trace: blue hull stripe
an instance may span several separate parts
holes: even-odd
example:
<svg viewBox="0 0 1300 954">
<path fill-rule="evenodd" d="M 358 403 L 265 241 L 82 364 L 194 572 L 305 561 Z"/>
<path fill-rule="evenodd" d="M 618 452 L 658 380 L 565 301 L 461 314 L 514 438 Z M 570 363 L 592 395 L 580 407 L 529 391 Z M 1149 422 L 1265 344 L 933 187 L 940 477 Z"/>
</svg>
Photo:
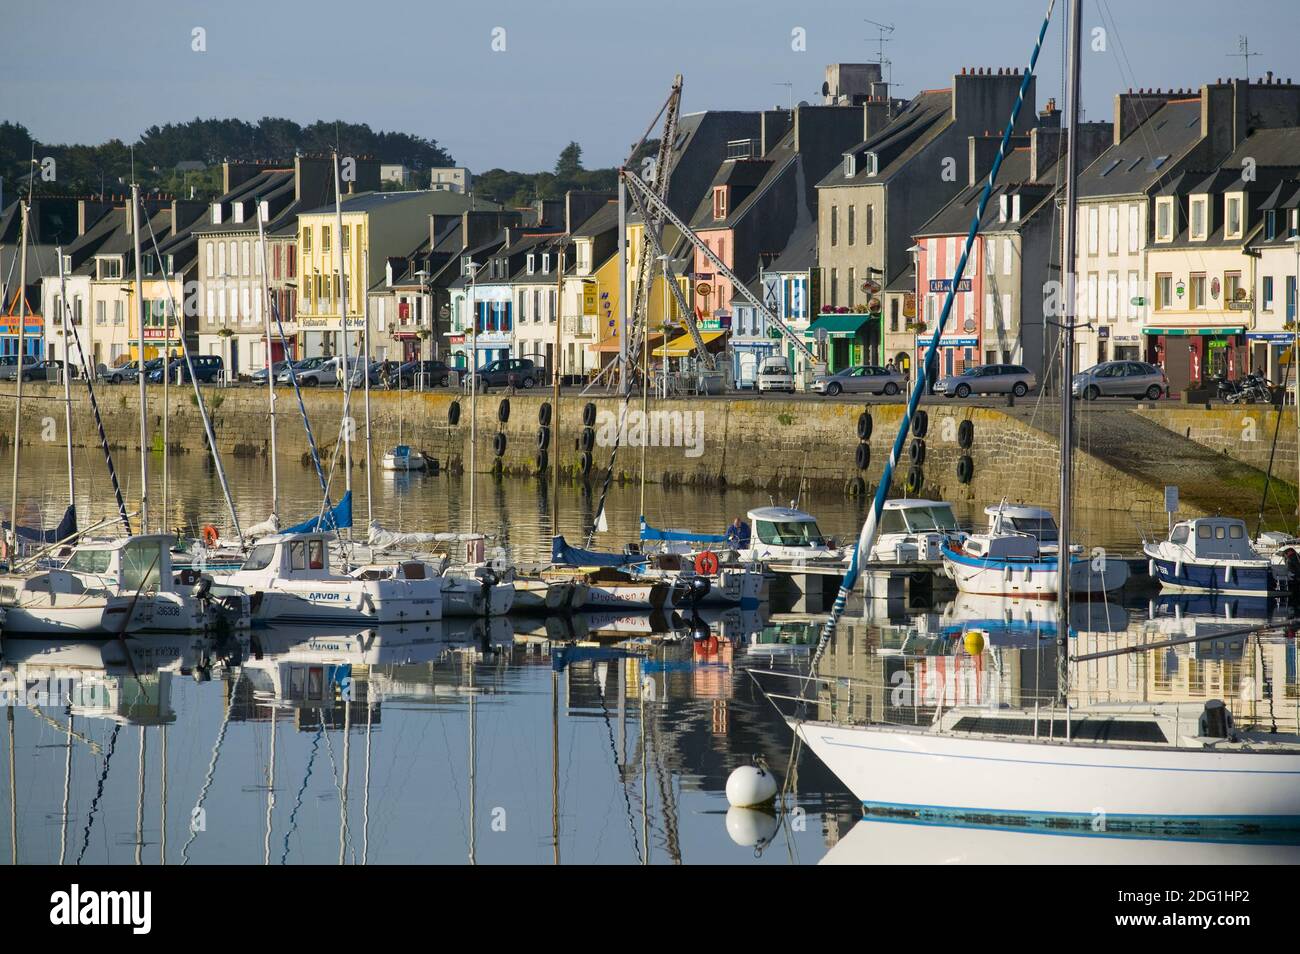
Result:
<svg viewBox="0 0 1300 954">
<path fill-rule="evenodd" d="M 1154 558 L 1155 567 L 1160 581 L 1171 585 L 1208 591 L 1230 590 L 1236 592 L 1267 594 L 1270 590 L 1272 583 L 1271 569 L 1267 567 L 1249 568 L 1234 566 L 1231 582 L 1226 581 L 1226 569 L 1223 565 L 1183 562 L 1181 576 L 1176 573 L 1177 565 L 1174 561 Z"/>
</svg>

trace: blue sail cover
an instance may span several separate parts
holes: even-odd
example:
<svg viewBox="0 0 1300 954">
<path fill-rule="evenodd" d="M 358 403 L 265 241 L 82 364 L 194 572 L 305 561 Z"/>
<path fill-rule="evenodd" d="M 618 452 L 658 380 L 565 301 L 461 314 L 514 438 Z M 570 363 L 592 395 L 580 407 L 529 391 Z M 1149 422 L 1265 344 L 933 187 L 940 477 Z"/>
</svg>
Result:
<svg viewBox="0 0 1300 954">
<path fill-rule="evenodd" d="M 40 530 L 19 525 L 17 529 L 17 535 L 19 539 L 39 544 L 52 544 L 69 538 L 76 534 L 77 526 L 75 506 L 69 505 L 59 523 L 53 530 Z M 7 521 L 0 525 L 7 532 L 10 525 Z"/>
<path fill-rule="evenodd" d="M 556 565 L 573 566 L 618 567 L 641 563 L 645 561 L 644 556 L 639 554 L 616 554 L 589 550 L 568 545 L 563 536 L 556 534 L 553 538 L 551 562 Z"/>
<path fill-rule="evenodd" d="M 640 536 L 642 540 L 715 543 L 725 544 L 729 542 L 726 534 L 711 534 L 672 530 L 660 530 L 649 526 L 643 517 L 641 521 Z"/>
<path fill-rule="evenodd" d="M 338 504 L 327 510 L 324 514 L 283 530 L 282 533 L 302 533 L 320 530 L 326 531 L 350 528 L 353 524 L 351 491 L 347 491 L 343 496 Z"/>
</svg>

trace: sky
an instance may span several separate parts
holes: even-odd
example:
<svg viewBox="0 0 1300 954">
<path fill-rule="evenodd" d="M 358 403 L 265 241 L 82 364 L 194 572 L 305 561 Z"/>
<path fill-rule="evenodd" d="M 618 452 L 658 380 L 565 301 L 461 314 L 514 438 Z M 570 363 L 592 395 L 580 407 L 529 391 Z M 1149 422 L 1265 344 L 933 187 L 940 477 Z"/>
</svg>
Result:
<svg viewBox="0 0 1300 954">
<path fill-rule="evenodd" d="M 1046 0 L 803 0 L 797 4 L 760 0 L 490 0 L 454 4 L 436 0 L 291 0 L 136 0 L 105 6 L 102 0 L 45 0 L 10 6 L 0 30 L 0 118 L 23 123 L 38 141 L 96 143 L 115 137 L 131 142 L 149 125 L 202 117 L 337 119 L 434 138 L 474 172 L 499 167 L 522 171 L 548 170 L 569 140 L 581 143 L 587 168 L 618 164 L 658 111 L 677 72 L 684 74 L 683 111 L 765 108 L 818 98 L 826 64 L 877 59 L 879 31 L 868 19 L 893 27 L 884 46 L 897 96 L 947 86 L 962 66 L 1025 67 L 1046 8 Z M 1245 0 L 1227 7 L 1220 0 L 1084 0 L 1083 119 L 1109 120 L 1115 93 L 1131 87 L 1190 87 L 1244 73 L 1238 37 L 1249 37 L 1249 74 L 1300 78 L 1293 42 L 1300 25 L 1297 0 Z M 1068 0 L 1058 0 L 1038 67 L 1038 108 L 1052 95 L 1063 104 L 1062 31 Z M 194 50 L 200 28 L 205 51 Z"/>
</svg>

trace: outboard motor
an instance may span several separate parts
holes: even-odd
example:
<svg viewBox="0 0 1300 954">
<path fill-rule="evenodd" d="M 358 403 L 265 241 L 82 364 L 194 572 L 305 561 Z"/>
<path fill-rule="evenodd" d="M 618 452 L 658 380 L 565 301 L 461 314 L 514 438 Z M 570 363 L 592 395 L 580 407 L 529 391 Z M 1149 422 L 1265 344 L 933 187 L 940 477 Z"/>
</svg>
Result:
<svg viewBox="0 0 1300 954">
<path fill-rule="evenodd" d="M 1223 701 L 1218 699 L 1206 700 L 1199 722 L 1198 735 L 1204 738 L 1229 739 L 1235 735 L 1234 721 L 1231 712 Z"/>
<path fill-rule="evenodd" d="M 711 590 L 711 579 L 701 576 L 692 576 L 687 579 L 687 583 L 688 587 L 687 596 L 692 604 L 698 604 L 704 600 Z"/>
</svg>

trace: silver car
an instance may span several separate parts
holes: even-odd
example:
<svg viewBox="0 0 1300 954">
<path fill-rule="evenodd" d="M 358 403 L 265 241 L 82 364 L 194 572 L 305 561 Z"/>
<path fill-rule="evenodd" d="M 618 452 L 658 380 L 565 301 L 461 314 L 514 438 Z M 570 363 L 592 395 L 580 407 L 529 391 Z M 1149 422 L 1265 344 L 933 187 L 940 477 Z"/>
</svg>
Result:
<svg viewBox="0 0 1300 954">
<path fill-rule="evenodd" d="M 812 391 L 832 397 L 841 393 L 856 393 L 863 392 L 892 396 L 898 394 L 905 386 L 905 377 L 898 371 L 876 366 L 851 366 L 833 374 L 817 376 L 812 385 Z"/>
<path fill-rule="evenodd" d="M 1009 393 L 1021 398 L 1037 385 L 1035 375 L 1023 366 L 1006 364 L 992 364 L 972 367 L 960 374 L 943 378 L 936 384 L 936 391 L 948 397 L 966 398 L 972 394 L 998 394 Z"/>
<path fill-rule="evenodd" d="M 1164 371 L 1157 366 L 1143 362 L 1133 361 L 1111 361 L 1101 363 L 1076 374 L 1072 383 L 1072 395 L 1089 401 L 1104 396 L 1128 396 L 1137 399 L 1159 400 L 1168 390 L 1168 382 Z"/>
</svg>

